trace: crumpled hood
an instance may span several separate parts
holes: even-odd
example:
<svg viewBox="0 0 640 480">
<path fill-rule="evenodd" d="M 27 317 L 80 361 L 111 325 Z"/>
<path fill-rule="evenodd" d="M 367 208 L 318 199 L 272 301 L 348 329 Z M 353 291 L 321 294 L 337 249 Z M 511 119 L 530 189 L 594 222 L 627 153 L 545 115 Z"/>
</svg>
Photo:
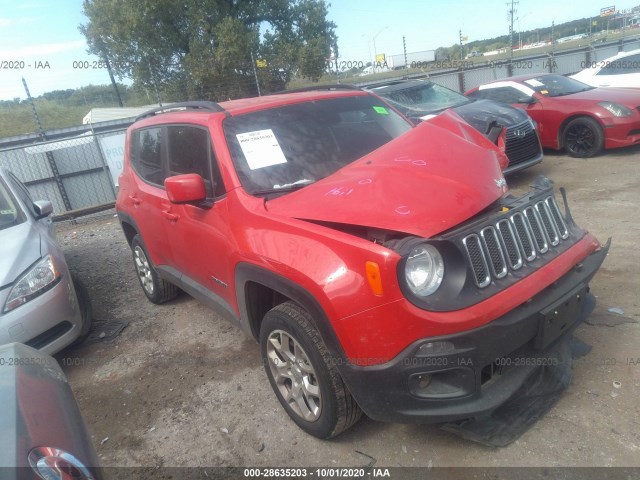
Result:
<svg viewBox="0 0 640 480">
<path fill-rule="evenodd" d="M 40 233 L 28 222 L 24 222 L 18 225 L 0 231 L 0 270 L 0 288 L 12 283 L 31 265 L 41 257 L 41 244 Z"/>
<path fill-rule="evenodd" d="M 498 160 L 499 151 L 487 147 L 488 141 L 469 126 L 457 120 L 454 113 L 443 112 L 444 116 L 459 124 L 459 130 L 454 133 L 431 122 L 424 122 L 410 131 L 326 178 L 299 190 L 267 202 L 267 210 L 272 214 L 302 219 L 372 227 L 408 233 L 424 237 L 430 237 L 453 227 L 473 216 L 501 197 L 506 188 Z M 486 142 L 482 147 L 471 141 L 474 137 Z"/>
<path fill-rule="evenodd" d="M 509 127 L 523 122 L 527 120 L 528 116 L 524 111 L 506 104 L 502 104 L 489 100 L 479 100 L 454 108 L 455 112 L 463 118 L 468 123 L 482 133 L 486 135 L 489 125 L 494 121 L 504 127 Z"/>
</svg>

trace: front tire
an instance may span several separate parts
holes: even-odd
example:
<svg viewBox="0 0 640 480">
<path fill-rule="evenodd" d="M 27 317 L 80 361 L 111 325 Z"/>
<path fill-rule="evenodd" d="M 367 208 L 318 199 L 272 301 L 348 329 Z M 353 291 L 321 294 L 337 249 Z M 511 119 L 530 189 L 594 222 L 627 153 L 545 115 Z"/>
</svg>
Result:
<svg viewBox="0 0 640 480">
<path fill-rule="evenodd" d="M 565 127 L 563 133 L 563 144 L 568 154 L 573 157 L 584 158 L 592 157 L 598 154 L 602 151 L 604 144 L 604 135 L 601 127 L 597 121 L 588 117 L 579 117 L 570 121 Z"/>
<path fill-rule="evenodd" d="M 166 302 L 176 297 L 179 292 L 178 287 L 163 279 L 159 276 L 153 264 L 150 259 L 139 234 L 133 237 L 131 244 L 132 253 L 138 279 L 146 296 L 152 303 L 159 304 Z"/>
<path fill-rule="evenodd" d="M 318 438 L 325 439 L 335 437 L 356 423 L 362 415 L 361 410 L 351 395 L 339 374 L 323 341 L 313 324 L 310 314 L 305 310 L 292 302 L 286 302 L 271 309 L 265 316 L 261 325 L 260 340 L 264 366 L 271 385 L 279 401 L 296 424 L 306 432 Z"/>
</svg>

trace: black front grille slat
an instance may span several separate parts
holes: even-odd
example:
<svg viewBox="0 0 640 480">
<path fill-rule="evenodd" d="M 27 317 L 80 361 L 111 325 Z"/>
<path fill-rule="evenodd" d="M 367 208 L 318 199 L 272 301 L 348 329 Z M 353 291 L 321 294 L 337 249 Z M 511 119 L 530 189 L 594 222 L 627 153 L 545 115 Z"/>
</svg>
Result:
<svg viewBox="0 0 640 480">
<path fill-rule="evenodd" d="M 539 256 L 543 255 L 569 237 L 569 231 L 555 199 L 551 195 L 533 205 L 503 217 L 494 224 L 484 226 L 478 233 L 471 233 L 462 239 L 466 252 L 468 262 L 473 272 L 476 285 L 481 288 L 488 286 L 493 279 L 501 279 L 511 271 L 515 271 L 521 268 L 528 262 L 532 262 Z"/>
<path fill-rule="evenodd" d="M 497 278 L 503 278 L 507 273 L 507 267 L 505 258 L 495 228 L 491 226 L 484 228 L 481 232 L 481 237 L 490 261 L 493 275 Z"/>
<path fill-rule="evenodd" d="M 511 224 L 508 220 L 504 219 L 497 223 L 497 228 L 501 238 L 511 269 L 516 270 L 522 267 L 523 263 L 522 260 L 522 256 L 517 244 L 517 240 Z"/>
<path fill-rule="evenodd" d="M 549 197 L 544 201 L 549 208 L 553 217 L 555 224 L 558 229 L 561 239 L 566 239 L 569 235 L 568 229 L 564 220 L 560 212 L 559 208 L 557 204 L 553 199 Z"/>
<path fill-rule="evenodd" d="M 551 246 L 555 246 L 558 245 L 560 240 L 558 231 L 554 224 L 553 220 L 547 206 L 542 201 L 537 203 L 535 207 L 539 217 L 542 221 L 545 230 Z"/>
<path fill-rule="evenodd" d="M 529 207 L 524 210 L 525 217 L 528 222 L 532 232 L 533 232 L 533 238 L 536 244 L 537 250 L 541 253 L 546 253 L 548 250 L 548 242 L 542 226 L 541 221 L 535 211 L 533 207 Z"/>
<path fill-rule="evenodd" d="M 489 269 L 482 247 L 480 239 L 477 235 L 473 234 L 463 240 L 470 261 L 475 275 L 475 280 L 478 287 L 483 287 L 488 285 L 491 279 Z"/>
</svg>

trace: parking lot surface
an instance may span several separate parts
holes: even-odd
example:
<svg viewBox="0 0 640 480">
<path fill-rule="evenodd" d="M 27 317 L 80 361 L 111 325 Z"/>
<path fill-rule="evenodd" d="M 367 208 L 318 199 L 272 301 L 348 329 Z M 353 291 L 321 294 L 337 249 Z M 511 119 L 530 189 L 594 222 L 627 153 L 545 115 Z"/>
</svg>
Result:
<svg viewBox="0 0 640 480">
<path fill-rule="evenodd" d="M 543 173 L 568 190 L 569 202 L 576 222 L 596 235 L 602 243 L 613 236 L 611 251 L 590 286 L 599 303 L 588 322 L 579 327 L 575 336 L 594 347 L 588 355 L 575 361 L 573 382 L 555 407 L 518 440 L 506 448 L 494 449 L 467 441 L 433 426 L 386 424 L 364 418 L 354 427 L 332 441 L 322 441 L 301 432 L 285 413 L 268 384 L 257 344 L 212 311 L 185 294 L 164 305 L 156 306 L 146 300 L 135 275 L 131 254 L 113 211 L 97 218 L 58 225 L 58 236 L 70 265 L 85 283 L 92 298 L 94 317 L 107 330 L 110 322 L 126 322 L 126 328 L 115 339 L 86 344 L 57 354 L 74 391 L 103 466 L 367 466 L 485 466 L 640 466 L 640 295 L 640 225 L 640 146 L 588 159 L 576 159 L 548 151 L 542 164 L 508 178 L 511 188 L 520 193 L 539 175 Z"/>
</svg>

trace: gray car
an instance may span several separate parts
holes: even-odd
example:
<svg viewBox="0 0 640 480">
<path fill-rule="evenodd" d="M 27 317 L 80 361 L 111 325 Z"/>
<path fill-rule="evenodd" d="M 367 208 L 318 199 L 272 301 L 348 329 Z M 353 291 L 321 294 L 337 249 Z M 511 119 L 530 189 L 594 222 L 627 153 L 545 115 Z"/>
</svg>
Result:
<svg viewBox="0 0 640 480">
<path fill-rule="evenodd" d="M 20 342 L 49 354 L 55 353 L 86 336 L 90 327 L 90 308 L 86 295 L 78 296 L 77 291 L 85 291 L 74 286 L 74 282 L 67 266 L 63 252 L 57 243 L 51 218 L 52 204 L 48 200 L 33 201 L 26 187 L 9 171 L 0 166 L 0 343 Z"/>
</svg>

